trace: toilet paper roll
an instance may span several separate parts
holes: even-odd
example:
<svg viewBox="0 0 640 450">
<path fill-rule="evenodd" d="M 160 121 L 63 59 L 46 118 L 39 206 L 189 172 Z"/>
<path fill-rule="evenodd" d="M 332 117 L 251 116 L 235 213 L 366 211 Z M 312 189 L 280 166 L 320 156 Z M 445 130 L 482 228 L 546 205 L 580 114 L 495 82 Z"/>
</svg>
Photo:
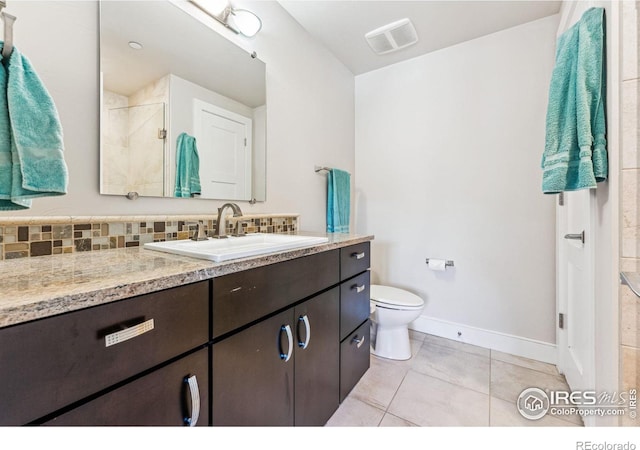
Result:
<svg viewBox="0 0 640 450">
<path fill-rule="evenodd" d="M 446 269 L 446 260 L 436 259 L 429 258 L 428 265 L 429 269 L 436 271 L 445 271 Z"/>
</svg>

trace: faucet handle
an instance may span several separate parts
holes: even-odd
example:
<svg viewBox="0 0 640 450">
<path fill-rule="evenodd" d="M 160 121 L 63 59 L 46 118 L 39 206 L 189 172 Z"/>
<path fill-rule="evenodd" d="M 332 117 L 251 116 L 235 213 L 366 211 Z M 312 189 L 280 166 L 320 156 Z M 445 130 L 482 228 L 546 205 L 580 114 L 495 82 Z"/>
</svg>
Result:
<svg viewBox="0 0 640 450">
<path fill-rule="evenodd" d="M 203 221 L 199 221 L 196 225 L 196 230 L 193 237 L 191 239 L 195 241 L 209 240 L 208 239 L 204 230 L 204 225 Z"/>
<path fill-rule="evenodd" d="M 237 220 L 236 222 L 235 231 L 233 235 L 233 236 L 238 237 L 246 236 L 246 233 L 243 224 L 249 223 L 248 222 L 248 220 Z"/>
</svg>

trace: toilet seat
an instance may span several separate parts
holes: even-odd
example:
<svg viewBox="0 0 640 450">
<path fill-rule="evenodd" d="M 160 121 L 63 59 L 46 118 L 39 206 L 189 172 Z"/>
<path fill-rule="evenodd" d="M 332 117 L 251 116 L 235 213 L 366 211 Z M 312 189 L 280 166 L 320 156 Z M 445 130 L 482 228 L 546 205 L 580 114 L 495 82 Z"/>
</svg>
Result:
<svg viewBox="0 0 640 450">
<path fill-rule="evenodd" d="M 376 285 L 370 285 L 370 298 L 372 303 L 377 307 L 402 310 L 415 310 L 422 309 L 424 305 L 424 300 L 418 296 L 407 291 L 401 289 L 388 286 Z"/>
</svg>

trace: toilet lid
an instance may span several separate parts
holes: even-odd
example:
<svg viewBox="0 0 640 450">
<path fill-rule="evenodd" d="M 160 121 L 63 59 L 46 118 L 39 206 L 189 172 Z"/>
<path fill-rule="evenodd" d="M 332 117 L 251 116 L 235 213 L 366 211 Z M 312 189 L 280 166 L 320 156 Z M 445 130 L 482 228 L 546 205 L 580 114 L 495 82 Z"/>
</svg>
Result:
<svg viewBox="0 0 640 450">
<path fill-rule="evenodd" d="M 370 295 L 371 301 L 378 303 L 398 306 L 411 307 L 419 307 L 424 305 L 423 299 L 416 295 L 405 290 L 388 286 L 376 285 L 370 285 Z"/>
</svg>

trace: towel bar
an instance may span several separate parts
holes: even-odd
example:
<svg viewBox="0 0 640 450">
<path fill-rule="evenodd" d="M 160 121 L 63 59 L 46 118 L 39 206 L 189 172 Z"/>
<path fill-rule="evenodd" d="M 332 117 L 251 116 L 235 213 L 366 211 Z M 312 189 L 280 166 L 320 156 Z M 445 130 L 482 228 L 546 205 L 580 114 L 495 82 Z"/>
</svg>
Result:
<svg viewBox="0 0 640 450">
<path fill-rule="evenodd" d="M 320 166 L 314 166 L 314 171 L 317 173 L 321 171 L 330 171 L 331 169 L 331 168 Z"/>
</svg>

